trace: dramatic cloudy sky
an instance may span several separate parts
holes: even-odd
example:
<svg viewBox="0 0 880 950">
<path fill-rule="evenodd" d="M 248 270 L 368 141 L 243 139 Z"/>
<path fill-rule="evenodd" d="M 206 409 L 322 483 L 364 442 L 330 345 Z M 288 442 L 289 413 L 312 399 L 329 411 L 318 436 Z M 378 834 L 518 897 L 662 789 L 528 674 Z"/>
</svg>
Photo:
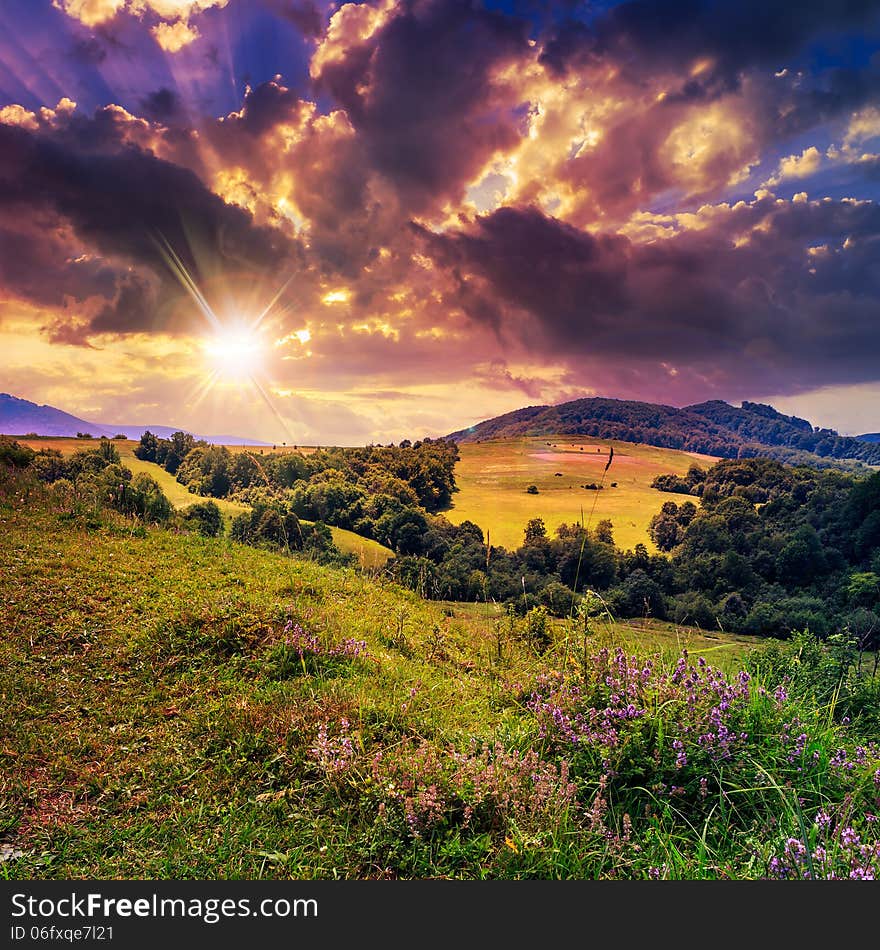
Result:
<svg viewBox="0 0 880 950">
<path fill-rule="evenodd" d="M 381 0 L 342 4 L 313 0 L 0 0 L 0 389 L 89 418 L 120 423 L 164 423 L 280 441 L 361 443 L 444 433 L 511 408 L 594 394 L 684 404 L 709 398 L 765 400 L 846 432 L 880 429 L 880 6 L 875 0 L 638 0 L 626 3 L 524 0 Z"/>
</svg>

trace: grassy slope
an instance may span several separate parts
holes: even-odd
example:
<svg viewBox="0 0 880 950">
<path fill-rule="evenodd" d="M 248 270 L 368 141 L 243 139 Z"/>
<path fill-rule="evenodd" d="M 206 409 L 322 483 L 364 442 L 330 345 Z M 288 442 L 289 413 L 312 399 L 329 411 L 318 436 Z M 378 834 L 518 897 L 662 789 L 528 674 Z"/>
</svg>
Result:
<svg viewBox="0 0 880 950">
<path fill-rule="evenodd" d="M 780 707 L 758 690 L 744 704 L 732 699 L 731 722 L 749 730 L 749 745 L 731 759 L 706 757 L 698 739 L 710 722 L 699 718 L 690 737 L 680 729 L 715 702 L 714 674 L 691 670 L 700 689 L 663 687 L 613 767 L 591 759 L 590 745 L 574 753 L 577 802 L 558 809 L 551 746 L 542 740 L 520 690 L 539 672 L 574 672 L 579 632 L 557 625 L 549 651 L 539 657 L 520 641 L 504 641 L 497 659 L 494 618 L 484 605 L 441 605 L 349 570 L 335 570 L 214 539 L 138 527 L 112 513 L 70 516 L 63 498 L 39 488 L 0 490 L 0 836 L 26 855 L 0 865 L 0 875 L 20 878 L 603 877 L 751 877 L 763 874 L 771 851 L 798 827 L 791 782 L 809 815 L 843 801 L 851 789 L 869 798 L 876 765 L 869 755 L 855 773 L 830 761 L 845 735 L 830 723 L 830 708 L 798 706 L 796 731 L 787 733 L 794 709 Z M 687 647 L 735 670 L 744 642 L 666 626 L 598 628 L 589 649 L 633 643 Z M 368 655 L 330 666 L 282 665 L 278 654 L 289 619 L 328 645 L 352 638 L 365 641 Z M 698 762 L 687 773 L 670 764 L 672 737 L 684 736 Z M 471 739 L 493 743 L 495 761 L 486 769 Z M 615 799 L 602 797 L 608 767 L 627 770 L 615 779 Z M 651 675 L 643 657 L 626 675 L 629 685 Z M 810 738 L 800 760 L 789 749 L 801 728 Z M 688 784 L 687 800 L 670 799 L 668 781 Z M 410 806 L 418 819 L 435 821 L 429 834 L 408 823 Z M 710 778 L 705 802 L 695 787 L 701 776 Z M 460 794 L 474 806 L 472 818 L 461 812 Z"/>
<path fill-rule="evenodd" d="M 138 443 L 130 440 L 114 442 L 122 461 L 133 473 L 144 472 L 155 479 L 175 508 L 182 508 L 201 500 L 159 465 L 136 458 L 132 452 Z M 350 531 L 336 527 L 331 527 L 334 541 L 342 551 L 355 554 L 361 566 L 371 569 L 381 568 L 393 554 L 391 550 L 371 539 L 364 538 Z M 47 437 L 17 440 L 35 449 L 54 448 L 68 455 L 80 449 L 90 449 L 99 445 L 99 440 L 90 440 Z M 246 506 L 222 499 L 214 499 L 221 511 L 226 529 L 236 515 L 246 510 Z M 234 452 L 246 451 L 247 447 L 229 447 Z"/>
<path fill-rule="evenodd" d="M 320 712 L 315 702 L 392 730 L 398 728 L 400 703 L 413 681 L 430 682 L 437 711 L 448 729 L 466 731 L 479 701 L 479 681 L 456 676 L 456 668 L 407 661 L 382 645 L 389 634 L 422 641 L 440 621 L 438 610 L 396 590 L 385 589 L 350 571 L 329 571 L 311 563 L 236 545 L 153 529 L 143 538 L 132 537 L 123 522 L 117 531 L 60 525 L 56 514 L 34 517 L 2 512 L 0 559 L 3 718 L 0 754 L 4 759 L 0 831 L 14 827 L 20 844 L 53 855 L 49 876 L 198 876 L 327 875 L 341 855 L 320 850 L 340 832 L 316 802 L 294 817 L 281 791 L 306 779 L 292 774 L 283 747 L 290 731 L 308 731 Z M 355 679 L 330 680 L 319 698 L 310 679 L 276 682 L 260 671 L 290 614 L 312 630 L 367 639 L 378 660 Z M 265 859 L 264 852 L 289 855 L 283 866 Z"/>
<path fill-rule="evenodd" d="M 130 523 L 112 514 L 102 527 L 64 521 L 62 509 L 0 508 L 0 690 L 5 698 L 0 723 L 0 835 L 32 854 L 5 872 L 37 877 L 249 877 L 374 876 L 367 843 L 347 831 L 347 818 L 335 817 L 332 797 L 310 769 L 302 747 L 326 718 L 346 716 L 365 737 L 391 744 L 422 736 L 466 746 L 472 735 L 490 740 L 509 732 L 505 708 L 496 702 L 493 625 L 476 606 L 445 607 L 357 574 L 216 540 L 153 529 L 133 537 Z M 373 657 L 344 676 L 272 678 L 272 650 L 288 617 L 329 639 L 364 638 Z M 502 675 L 527 676 L 541 663 L 532 653 L 507 646 Z"/>
<path fill-rule="evenodd" d="M 684 474 L 695 462 L 706 468 L 717 461 L 712 457 L 643 445 L 567 436 L 558 438 L 534 438 L 462 444 L 455 474 L 459 492 L 454 495 L 453 506 L 445 515 L 456 524 L 469 519 L 490 532 L 492 543 L 515 549 L 522 543 L 524 527 L 530 518 L 542 517 L 551 533 L 561 522 L 573 523 L 591 516 L 593 525 L 603 518 L 612 519 L 616 544 L 626 550 L 641 542 L 654 550 L 646 529 L 651 518 L 668 499 L 681 503 L 683 496 L 661 493 L 649 487 L 656 475 L 666 473 Z M 600 483 L 611 443 L 614 447 L 614 458 L 601 492 L 582 489 L 580 484 Z M 539 495 L 525 493 L 530 483 L 538 486 Z"/>
</svg>

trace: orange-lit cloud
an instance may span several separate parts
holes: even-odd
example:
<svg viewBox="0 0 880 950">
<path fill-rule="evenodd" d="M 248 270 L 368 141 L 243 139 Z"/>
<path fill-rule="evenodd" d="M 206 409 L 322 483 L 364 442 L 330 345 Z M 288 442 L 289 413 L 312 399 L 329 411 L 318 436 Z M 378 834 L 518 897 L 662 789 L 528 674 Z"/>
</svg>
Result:
<svg viewBox="0 0 880 950">
<path fill-rule="evenodd" d="M 338 438 L 401 437 L 412 424 L 443 433 L 466 423 L 477 405 L 487 412 L 589 392 L 673 401 L 806 392 L 817 387 L 876 381 L 878 282 L 880 117 L 875 104 L 880 78 L 870 61 L 824 67 L 811 52 L 822 37 L 869 30 L 873 14 L 859 3 L 836 8 L 806 0 L 796 16 L 765 16 L 761 31 L 753 23 L 767 2 L 620 3 L 585 16 L 576 3 L 473 5 L 444 0 L 384 0 L 336 5 L 298 0 L 54 0 L 76 30 L 69 51 L 42 65 L 24 43 L 5 47 L 22 80 L 0 105 L 0 323 L 0 334 L 15 336 L 13 380 L 27 394 L 64 401 L 56 356 L 70 362 L 69 388 L 85 385 L 98 357 L 132 353 L 127 370 L 110 371 L 107 387 L 134 394 L 123 406 L 137 415 L 173 392 L 185 405 L 205 368 L 188 366 L 186 354 L 201 353 L 211 311 L 220 323 L 262 314 L 269 345 L 263 370 L 291 425 L 317 435 L 322 411 Z M 300 31 L 277 72 L 254 76 L 256 57 L 228 31 L 249 16 L 254 38 L 271 15 Z M 261 404 L 240 396 L 232 419 L 256 434 Z M 210 85 L 235 89 L 231 104 L 210 108 Z M 190 402 L 208 430 L 210 399 Z M 196 282 L 209 306 L 203 307 L 182 272 Z"/>
</svg>

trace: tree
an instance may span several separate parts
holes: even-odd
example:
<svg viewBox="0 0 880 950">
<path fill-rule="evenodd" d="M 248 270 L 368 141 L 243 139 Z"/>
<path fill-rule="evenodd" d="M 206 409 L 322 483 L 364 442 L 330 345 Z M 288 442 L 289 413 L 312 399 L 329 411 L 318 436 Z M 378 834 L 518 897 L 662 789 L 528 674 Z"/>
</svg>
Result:
<svg viewBox="0 0 880 950">
<path fill-rule="evenodd" d="M 121 461 L 118 451 L 111 441 L 105 437 L 101 437 L 100 443 L 98 449 L 100 457 L 108 464 L 117 464 Z"/>
<path fill-rule="evenodd" d="M 650 578 L 644 570 L 638 569 L 627 576 L 622 583 L 611 592 L 610 598 L 613 612 L 626 617 L 649 616 L 664 618 L 666 613 L 664 597 L 658 584 Z"/>
<path fill-rule="evenodd" d="M 653 516 L 649 524 L 649 533 L 657 548 L 663 552 L 669 552 L 679 543 L 681 532 L 680 527 L 675 517 L 663 512 Z M 667 503 L 663 505 L 664 510 L 670 504 L 674 507 L 674 503 Z"/>
<path fill-rule="evenodd" d="M 152 433 L 146 429 L 134 450 L 134 454 L 138 459 L 156 463 L 158 460 L 159 439 Z"/>
<path fill-rule="evenodd" d="M 30 448 L 21 444 L 7 436 L 0 436 L 0 465 L 4 465 L 12 468 L 25 468 L 35 459 L 35 452 Z"/>
<path fill-rule="evenodd" d="M 602 543 L 614 546 L 613 527 L 613 522 L 609 519 L 603 519 L 598 522 L 595 531 L 595 536 L 596 540 Z"/>
<path fill-rule="evenodd" d="M 798 587 L 808 586 L 815 577 L 824 572 L 826 564 L 825 554 L 817 533 L 811 525 L 802 525 L 794 533 L 791 539 L 781 550 L 777 559 L 777 574 L 783 582 Z"/>
<path fill-rule="evenodd" d="M 849 602 L 857 606 L 870 607 L 880 602 L 880 576 L 873 572 L 855 572 L 850 577 L 846 592 Z"/>
<path fill-rule="evenodd" d="M 173 433 L 168 442 L 168 449 L 164 461 L 164 467 L 169 473 L 175 475 L 180 465 L 190 451 L 194 448 L 196 443 L 194 438 L 191 434 L 178 431 Z"/>
<path fill-rule="evenodd" d="M 556 581 L 551 581 L 539 592 L 539 601 L 550 613 L 557 617 L 565 617 L 571 612 L 578 599 L 569 587 Z"/>
<path fill-rule="evenodd" d="M 529 520 L 526 526 L 524 536 L 524 546 L 532 545 L 547 541 L 547 532 L 545 522 L 540 518 L 534 518 Z"/>
</svg>

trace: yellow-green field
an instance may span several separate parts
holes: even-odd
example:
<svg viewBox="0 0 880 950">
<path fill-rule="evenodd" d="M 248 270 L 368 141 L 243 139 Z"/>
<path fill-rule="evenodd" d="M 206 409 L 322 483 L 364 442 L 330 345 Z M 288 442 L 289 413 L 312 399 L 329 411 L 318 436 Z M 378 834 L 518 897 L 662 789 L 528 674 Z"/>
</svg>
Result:
<svg viewBox="0 0 880 950">
<path fill-rule="evenodd" d="M 143 472 L 154 478 L 175 508 L 184 508 L 201 500 L 159 465 L 136 458 L 133 453 L 139 442 L 128 440 L 113 440 L 123 464 L 134 473 Z M 377 542 L 341 528 L 331 526 L 334 542 L 342 551 L 355 554 L 361 566 L 372 569 L 383 567 L 394 552 Z M 79 450 L 97 448 L 101 441 L 97 439 L 38 437 L 34 438 L 18 438 L 19 442 L 37 450 L 48 448 L 59 450 L 67 456 Z M 233 518 L 247 509 L 246 506 L 223 499 L 213 499 L 220 509 L 227 531 Z M 230 451 L 239 452 L 246 450 L 259 453 L 259 447 L 229 446 Z M 314 449 L 302 449 L 306 455 Z M 279 451 L 294 451 L 282 447 Z"/>
<path fill-rule="evenodd" d="M 564 436 L 462 443 L 455 474 L 459 492 L 454 495 L 452 508 L 444 514 L 455 524 L 469 519 L 490 533 L 491 543 L 515 549 L 522 543 L 525 524 L 533 517 L 543 518 L 550 533 L 561 523 L 575 523 L 582 518 L 593 526 L 605 518 L 612 520 L 616 545 L 627 550 L 641 542 L 653 549 L 647 530 L 650 520 L 666 500 L 683 501 L 682 496 L 660 492 L 649 487 L 658 474 L 670 473 L 685 474 L 694 462 L 707 468 L 717 461 L 714 457 L 645 445 L 575 436 Z M 612 443 L 615 454 L 602 491 L 584 490 L 582 484 L 600 483 Z M 531 495 L 525 490 L 534 483 L 540 493 Z"/>
</svg>

